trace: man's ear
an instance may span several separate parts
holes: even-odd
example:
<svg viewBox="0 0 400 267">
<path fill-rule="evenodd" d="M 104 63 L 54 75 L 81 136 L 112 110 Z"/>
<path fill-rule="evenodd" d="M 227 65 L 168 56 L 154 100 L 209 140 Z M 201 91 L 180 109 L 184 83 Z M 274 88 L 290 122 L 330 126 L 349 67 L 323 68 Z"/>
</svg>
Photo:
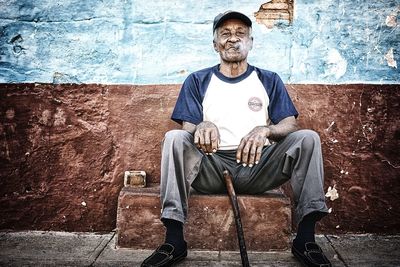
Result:
<svg viewBox="0 0 400 267">
<path fill-rule="evenodd" d="M 252 50 L 253 46 L 253 42 L 254 38 L 252 36 L 251 39 L 250 50 Z"/>
<path fill-rule="evenodd" d="M 216 40 L 213 40 L 213 45 L 214 49 L 218 54 L 219 52 L 218 47 L 215 41 Z"/>
</svg>

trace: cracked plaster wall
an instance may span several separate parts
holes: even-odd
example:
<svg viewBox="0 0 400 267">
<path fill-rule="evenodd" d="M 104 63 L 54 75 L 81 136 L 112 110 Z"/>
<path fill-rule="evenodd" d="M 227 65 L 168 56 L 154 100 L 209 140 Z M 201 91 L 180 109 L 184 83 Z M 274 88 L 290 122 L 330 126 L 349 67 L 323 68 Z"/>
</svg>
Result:
<svg viewBox="0 0 400 267">
<path fill-rule="evenodd" d="M 250 16 L 254 23 L 255 44 L 250 56 L 250 63 L 278 72 L 286 83 L 399 83 L 400 70 L 396 67 L 400 57 L 400 28 L 399 23 L 400 5 L 399 1 L 360 1 L 342 0 L 314 1 L 302 0 L 294 1 L 294 15 L 292 25 L 280 20 L 271 30 L 256 22 L 254 15 L 263 3 L 272 1 L 181 1 L 121 1 L 78 1 L 74 0 L 60 1 L 41 0 L 37 1 L 0 0 L 0 83 L 38 82 L 51 83 L 157 84 L 181 83 L 188 73 L 218 63 L 218 56 L 212 49 L 212 20 L 217 13 L 229 9 L 239 10 Z"/>
<path fill-rule="evenodd" d="M 165 132 L 179 126 L 169 119 L 181 85 L 129 85 L 25 84 L 0 84 L 0 229 L 25 230 L 110 231 L 115 228 L 118 195 L 123 184 L 124 171 L 129 170 L 145 170 L 148 183 L 158 183 L 160 175 L 160 146 Z M 324 160 L 325 179 L 324 190 L 330 192 L 331 200 L 326 200 L 333 213 L 319 225 L 324 233 L 347 232 L 398 233 L 400 228 L 400 182 L 399 178 L 400 164 L 400 122 L 399 103 L 400 91 L 398 85 L 287 85 L 288 90 L 300 114 L 299 121 L 301 127 L 317 131 L 321 138 Z M 329 187 L 336 189 L 340 198 L 333 200 Z"/>
</svg>

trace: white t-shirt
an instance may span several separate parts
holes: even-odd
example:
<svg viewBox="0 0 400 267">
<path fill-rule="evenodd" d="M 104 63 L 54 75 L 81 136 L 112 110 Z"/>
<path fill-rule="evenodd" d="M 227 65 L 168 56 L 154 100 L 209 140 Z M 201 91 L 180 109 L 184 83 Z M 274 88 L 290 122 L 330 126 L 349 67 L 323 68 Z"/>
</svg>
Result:
<svg viewBox="0 0 400 267">
<path fill-rule="evenodd" d="M 185 121 L 196 125 L 203 121 L 212 121 L 218 128 L 221 140 L 220 149 L 235 149 L 239 144 L 242 138 L 250 132 L 254 127 L 263 125 L 276 124 L 283 119 L 292 116 L 298 117 L 298 114 L 292 102 L 282 81 L 276 73 L 258 68 L 248 65 L 246 72 L 239 76 L 234 78 L 230 78 L 223 75 L 219 70 L 219 64 L 212 67 L 195 72 L 189 75 L 183 84 L 173 112 L 171 118 L 178 123 Z"/>
<path fill-rule="evenodd" d="M 261 82 L 258 78 L 256 72 L 253 71 L 246 79 L 236 83 L 226 83 L 213 74 L 202 102 L 203 110 L 203 120 L 213 122 L 218 128 L 220 135 L 220 149 L 235 149 L 239 144 L 241 139 L 253 129 L 257 126 L 269 125 L 268 109 L 269 101 L 268 95 Z"/>
</svg>

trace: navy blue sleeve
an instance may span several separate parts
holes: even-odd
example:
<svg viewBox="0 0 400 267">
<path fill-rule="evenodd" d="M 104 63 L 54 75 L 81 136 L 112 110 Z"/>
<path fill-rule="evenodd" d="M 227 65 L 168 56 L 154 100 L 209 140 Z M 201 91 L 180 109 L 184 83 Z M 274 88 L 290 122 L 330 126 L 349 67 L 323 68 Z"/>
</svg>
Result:
<svg viewBox="0 0 400 267">
<path fill-rule="evenodd" d="M 196 125 L 203 121 L 203 110 L 202 103 L 204 96 L 209 84 L 212 74 L 218 66 L 217 64 L 216 66 L 207 68 L 193 73 L 189 75 L 186 79 L 183 84 L 176 103 L 174 110 L 172 114 L 171 119 L 181 124 L 184 121 L 192 123 Z"/>
<path fill-rule="evenodd" d="M 199 89 L 198 84 L 196 81 L 196 77 L 192 74 L 186 78 L 183 84 L 176 103 L 174 110 L 172 114 L 171 119 L 181 124 L 184 121 L 192 123 L 196 125 L 203 121 L 203 117 L 202 104 L 202 100 Z"/>
<path fill-rule="evenodd" d="M 291 116 L 298 117 L 298 113 L 288 93 L 282 80 L 276 73 L 263 70 L 257 69 L 259 77 L 263 84 L 266 90 L 269 97 L 269 101 L 268 111 L 270 120 L 275 124 L 279 123 L 283 119 Z"/>
</svg>

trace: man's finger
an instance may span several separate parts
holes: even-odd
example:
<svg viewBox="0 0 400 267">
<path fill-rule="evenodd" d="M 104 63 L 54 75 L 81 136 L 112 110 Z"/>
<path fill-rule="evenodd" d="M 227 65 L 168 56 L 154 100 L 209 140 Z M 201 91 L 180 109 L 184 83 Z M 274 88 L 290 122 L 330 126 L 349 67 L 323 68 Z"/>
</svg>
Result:
<svg viewBox="0 0 400 267">
<path fill-rule="evenodd" d="M 202 133 L 202 141 L 201 145 L 202 149 L 205 153 L 209 153 L 210 139 L 210 135 L 209 130 L 205 129 Z"/>
<path fill-rule="evenodd" d="M 194 136 L 194 144 L 198 147 L 200 147 L 200 137 L 199 132 L 200 131 L 196 130 Z"/>
<path fill-rule="evenodd" d="M 242 157 L 241 155 L 243 166 L 247 166 L 249 163 L 249 155 L 250 149 L 252 145 L 252 143 L 248 141 L 247 140 L 246 144 L 242 150 Z"/>
<path fill-rule="evenodd" d="M 200 147 L 200 149 L 204 151 L 205 148 L 204 143 L 205 142 L 204 137 L 204 130 L 200 130 L 199 133 L 199 141 L 198 145 L 199 144 L 198 146 Z"/>
<path fill-rule="evenodd" d="M 217 131 L 215 130 L 214 129 L 211 133 L 211 148 L 213 153 L 215 153 L 218 149 L 218 144 L 219 140 Z"/>
<path fill-rule="evenodd" d="M 263 146 L 258 146 L 256 151 L 255 164 L 258 164 L 261 158 L 261 157 Z"/>
<path fill-rule="evenodd" d="M 255 163 L 256 159 L 257 145 L 254 143 L 253 143 L 250 149 L 249 154 L 248 161 L 249 167 L 253 167 L 253 166 Z"/>
<path fill-rule="evenodd" d="M 208 142 L 206 144 L 208 153 L 212 153 L 213 151 L 213 135 L 214 129 L 210 129 L 208 132 L 207 136 L 208 140 Z"/>
<path fill-rule="evenodd" d="M 242 161 L 242 151 L 246 143 L 245 139 L 243 137 L 237 149 L 236 157 L 237 161 L 237 163 L 243 162 Z"/>
</svg>

